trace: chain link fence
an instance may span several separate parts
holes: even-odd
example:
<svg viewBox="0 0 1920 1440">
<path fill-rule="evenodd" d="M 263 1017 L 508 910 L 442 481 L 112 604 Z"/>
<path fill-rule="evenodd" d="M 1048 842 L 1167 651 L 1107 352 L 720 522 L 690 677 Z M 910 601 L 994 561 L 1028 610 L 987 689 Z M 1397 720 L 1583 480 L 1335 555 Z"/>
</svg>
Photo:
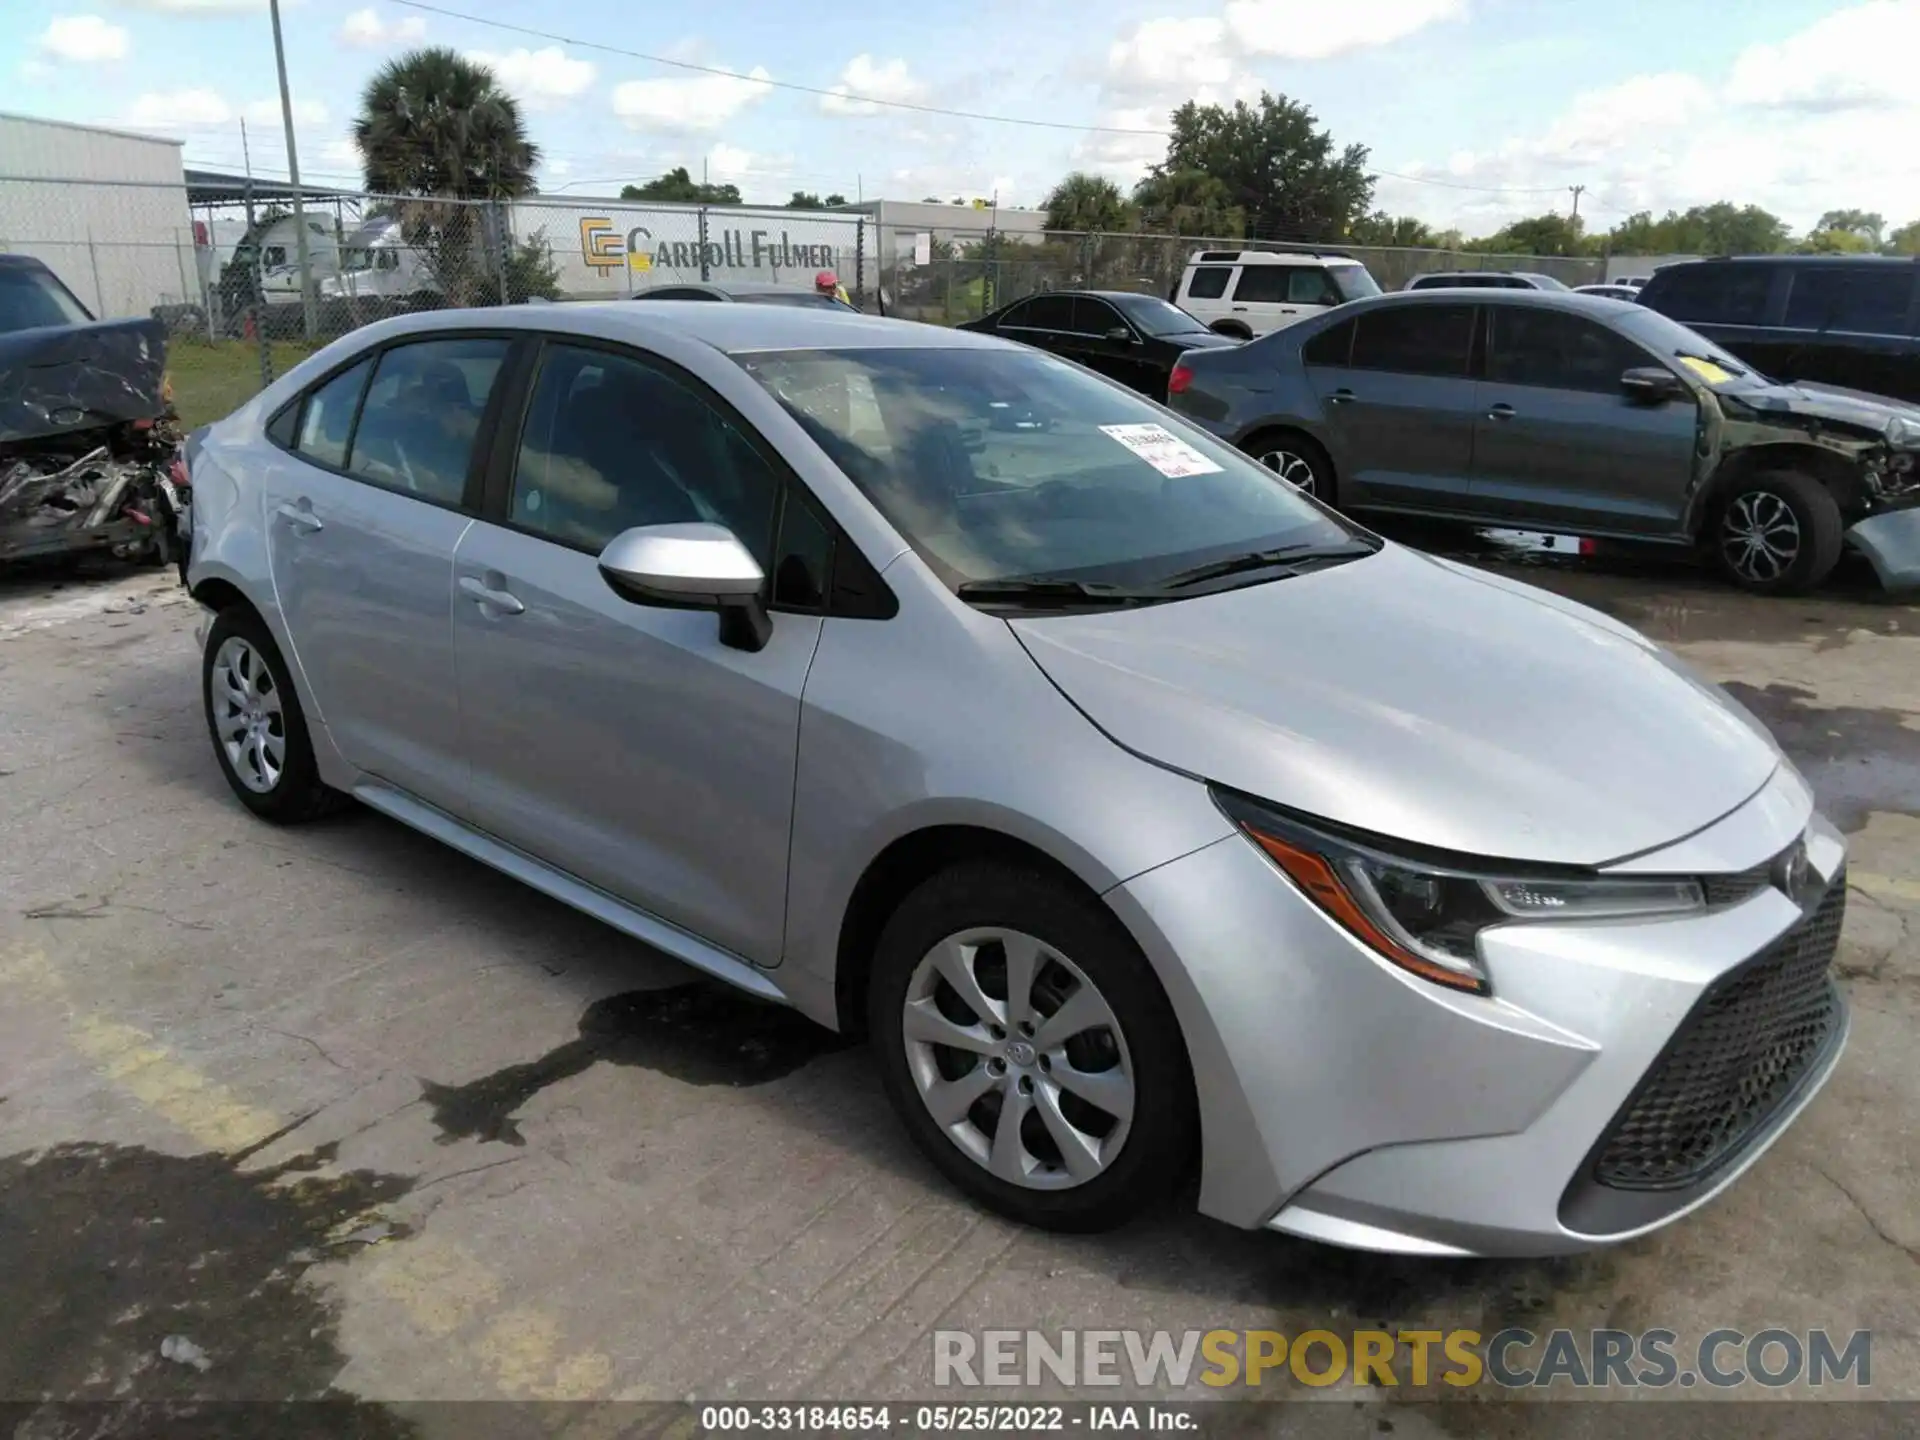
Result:
<svg viewBox="0 0 1920 1440">
<path fill-rule="evenodd" d="M 980 228 L 914 232 L 890 227 L 879 235 L 878 282 L 889 300 L 890 315 L 952 325 L 973 320 L 1008 302 L 1042 291 L 1075 288 L 1138 291 L 1170 298 L 1191 255 L 1201 250 L 1338 253 L 1363 263 L 1383 290 L 1397 290 L 1418 275 L 1466 269 L 1544 273 L 1570 286 L 1602 281 L 1609 262 L 1599 257 L 1556 257 L 1130 233 L 1043 232 L 1019 234 Z"/>
<path fill-rule="evenodd" d="M 0 175 L 0 250 L 37 256 L 97 317 L 159 317 L 173 334 L 170 362 L 186 423 L 199 424 L 237 406 L 307 350 L 380 318 L 426 309 L 618 298 L 667 284 L 750 282 L 811 289 L 818 272 L 832 270 L 860 309 L 933 323 L 960 324 L 1031 293 L 1066 288 L 1122 289 L 1169 296 L 1196 250 L 1309 249 L 1289 242 L 1130 233 L 1018 232 L 993 225 L 910 231 L 863 213 L 654 203 L 541 195 L 500 203 L 312 189 L 295 205 L 285 184 L 236 187 Z M 1391 291 L 1418 274 L 1467 269 L 1539 271 L 1573 285 L 1602 279 L 1607 260 L 1339 246 Z"/>
</svg>

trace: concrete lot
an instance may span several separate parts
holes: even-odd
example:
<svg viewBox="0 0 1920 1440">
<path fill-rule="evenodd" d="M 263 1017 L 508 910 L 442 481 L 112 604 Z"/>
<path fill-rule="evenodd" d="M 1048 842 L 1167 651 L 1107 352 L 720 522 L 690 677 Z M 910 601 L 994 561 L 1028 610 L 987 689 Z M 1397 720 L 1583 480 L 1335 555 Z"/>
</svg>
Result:
<svg viewBox="0 0 1920 1440">
<path fill-rule="evenodd" d="M 1009 1226 L 960 1202 L 909 1147 L 870 1077 L 868 1056 L 782 1012 L 755 1008 L 637 945 L 370 812 L 288 831 L 253 821 L 229 795 L 207 747 L 189 602 L 161 572 L 0 578 L 0 1278 L 0 1397 L 274 1397 L 337 1390 L 368 1398 L 930 1398 L 934 1328 L 1334 1328 L 1668 1327 L 1694 1339 L 1714 1327 L 1873 1330 L 1873 1396 L 1920 1398 L 1920 653 L 1920 611 L 1860 592 L 1757 602 L 1675 569 L 1617 567 L 1525 571 L 1670 643 L 1770 722 L 1852 839 L 1853 887 L 1839 961 L 1856 1016 L 1851 1048 L 1827 1092 L 1729 1196 L 1657 1237 L 1593 1256 L 1545 1263 L 1427 1263 L 1347 1254 L 1175 1213 L 1114 1235 L 1066 1240 Z M 173 1334 L 205 1351 L 205 1372 L 160 1356 Z M 1383 1419 L 1411 1389 L 1368 1401 Z M 1300 1394 L 1353 1402 L 1347 1387 Z"/>
</svg>

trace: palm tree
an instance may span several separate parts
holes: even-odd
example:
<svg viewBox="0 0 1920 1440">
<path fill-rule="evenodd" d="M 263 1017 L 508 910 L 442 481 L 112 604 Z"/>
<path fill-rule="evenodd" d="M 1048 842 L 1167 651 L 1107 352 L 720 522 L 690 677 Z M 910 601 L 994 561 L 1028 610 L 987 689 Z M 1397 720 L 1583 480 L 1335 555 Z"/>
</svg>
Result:
<svg viewBox="0 0 1920 1440">
<path fill-rule="evenodd" d="M 1244 212 L 1233 204 L 1228 186 L 1215 176 L 1196 170 L 1162 170 L 1143 179 L 1135 188 L 1133 199 L 1141 214 L 1144 229 L 1184 236 L 1230 239 L 1242 236 L 1245 226 Z"/>
<path fill-rule="evenodd" d="M 508 272 L 517 253 L 495 204 L 531 193 L 540 150 L 527 137 L 517 102 L 500 86 L 490 69 L 441 46 L 414 50 L 385 64 L 367 85 L 353 131 L 370 192 L 405 197 L 396 207 L 408 240 L 427 259 L 448 302 L 461 305 L 516 299 Z"/>
<path fill-rule="evenodd" d="M 540 149 L 528 139 L 518 105 L 487 67 L 444 47 L 428 47 L 396 57 L 381 68 L 366 87 L 352 133 L 362 156 L 367 188 L 375 193 L 469 199 L 511 199 L 531 192 Z"/>
</svg>

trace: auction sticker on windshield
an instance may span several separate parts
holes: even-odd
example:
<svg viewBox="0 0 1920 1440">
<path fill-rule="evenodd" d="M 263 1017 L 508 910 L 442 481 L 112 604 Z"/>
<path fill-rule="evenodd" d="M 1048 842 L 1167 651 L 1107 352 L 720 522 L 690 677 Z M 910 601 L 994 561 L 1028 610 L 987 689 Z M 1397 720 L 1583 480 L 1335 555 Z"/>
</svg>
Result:
<svg viewBox="0 0 1920 1440">
<path fill-rule="evenodd" d="M 1152 423 L 1101 425 L 1100 430 L 1140 457 L 1164 476 L 1178 478 L 1221 471 L 1222 467 L 1159 425 Z"/>
<path fill-rule="evenodd" d="M 1711 385 L 1720 385 L 1735 378 L 1733 373 L 1714 362 L 1700 357 L 1684 355 L 1679 357 L 1681 362 L 1697 375 Z"/>
</svg>

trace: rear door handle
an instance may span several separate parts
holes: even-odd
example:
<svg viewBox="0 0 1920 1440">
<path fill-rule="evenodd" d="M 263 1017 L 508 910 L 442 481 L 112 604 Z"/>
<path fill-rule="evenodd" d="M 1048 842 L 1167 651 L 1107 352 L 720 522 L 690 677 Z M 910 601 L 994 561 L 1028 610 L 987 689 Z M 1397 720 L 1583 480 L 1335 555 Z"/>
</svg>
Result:
<svg viewBox="0 0 1920 1440">
<path fill-rule="evenodd" d="M 298 502 L 283 504 L 277 507 L 277 515 L 298 530 L 307 533 L 317 532 L 324 528 L 323 523 L 313 512 L 310 501 L 303 497 Z"/>
<path fill-rule="evenodd" d="M 463 575 L 458 582 L 460 591 L 482 605 L 489 606 L 505 614 L 516 615 L 524 613 L 525 604 L 504 588 L 498 588 L 477 577 Z"/>
<path fill-rule="evenodd" d="M 1236 305 L 1231 308 L 1236 313 L 1247 313 L 1248 307 L 1244 305 Z"/>
<path fill-rule="evenodd" d="M 1514 407 L 1509 404 L 1502 402 L 1492 406 L 1487 413 L 1489 419 L 1499 421 L 1511 420 L 1516 414 Z"/>
<path fill-rule="evenodd" d="M 1343 387 L 1333 392 L 1327 396 L 1328 403 L 1338 405 L 1349 403 L 1356 398 L 1351 390 Z"/>
</svg>

